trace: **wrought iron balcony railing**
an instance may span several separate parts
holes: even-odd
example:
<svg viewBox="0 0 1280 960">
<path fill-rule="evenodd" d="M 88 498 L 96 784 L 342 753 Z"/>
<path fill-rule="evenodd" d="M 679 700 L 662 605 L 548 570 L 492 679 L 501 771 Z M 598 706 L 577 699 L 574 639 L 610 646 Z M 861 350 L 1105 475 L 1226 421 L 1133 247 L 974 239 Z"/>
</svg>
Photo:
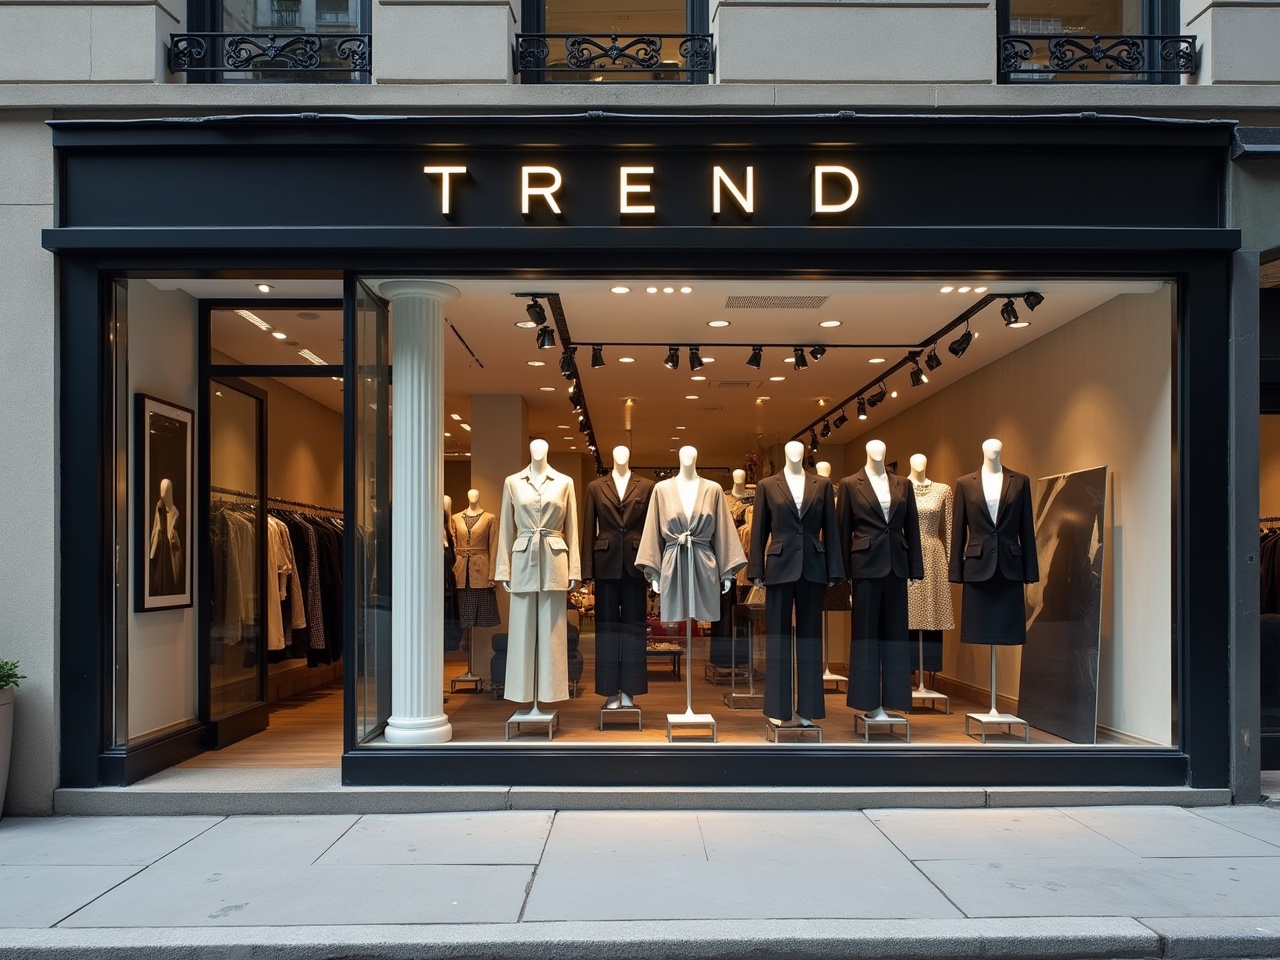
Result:
<svg viewBox="0 0 1280 960">
<path fill-rule="evenodd" d="M 371 75 L 371 36 L 367 34 L 319 34 L 289 31 L 278 33 L 192 33 L 171 35 L 168 53 L 169 72 L 216 76 L 226 80 L 291 80 L 321 82 L 348 80 L 367 82 Z"/>
<path fill-rule="evenodd" d="M 1091 80 L 1125 76 L 1140 80 L 1139 74 L 1153 78 L 1181 74 L 1194 74 L 1197 69 L 1196 37 L 1172 35 L 1089 36 L 1064 34 L 1013 34 L 999 37 L 999 72 L 1001 81 L 1046 79 Z"/>
<path fill-rule="evenodd" d="M 715 51 L 710 34 L 668 34 L 602 35 L 526 33 L 517 34 L 513 53 L 514 69 L 523 81 L 577 82 L 610 81 L 691 83 L 706 79 L 715 70 Z"/>
</svg>

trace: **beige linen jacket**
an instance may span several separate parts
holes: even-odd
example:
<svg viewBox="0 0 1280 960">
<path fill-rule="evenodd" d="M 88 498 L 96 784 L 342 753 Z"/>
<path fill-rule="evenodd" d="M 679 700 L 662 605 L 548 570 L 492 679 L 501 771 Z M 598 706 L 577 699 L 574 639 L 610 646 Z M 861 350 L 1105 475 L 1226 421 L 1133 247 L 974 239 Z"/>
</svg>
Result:
<svg viewBox="0 0 1280 960">
<path fill-rule="evenodd" d="M 498 546 L 498 527 L 495 516 L 487 511 L 482 511 L 471 528 L 467 528 L 465 511 L 454 514 L 452 518 L 456 558 L 454 568 L 457 587 L 474 589 L 489 588 L 494 586 L 493 576 Z"/>
<path fill-rule="evenodd" d="M 499 518 L 498 548 L 493 580 L 508 583 L 511 592 L 568 591 L 570 580 L 581 582 L 579 537 L 575 490 L 572 478 L 549 468 L 538 478 L 528 468 L 505 479 Z"/>
</svg>

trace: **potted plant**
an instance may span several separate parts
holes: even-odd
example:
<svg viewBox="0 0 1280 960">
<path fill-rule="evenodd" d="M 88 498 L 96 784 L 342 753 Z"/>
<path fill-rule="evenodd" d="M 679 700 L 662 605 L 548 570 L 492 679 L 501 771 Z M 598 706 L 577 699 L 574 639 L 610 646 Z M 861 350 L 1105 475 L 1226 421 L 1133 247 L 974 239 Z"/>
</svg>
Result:
<svg viewBox="0 0 1280 960">
<path fill-rule="evenodd" d="M 18 662 L 0 659 L 0 816 L 2 816 L 8 776 L 13 731 L 14 701 L 14 690 L 25 677 L 18 673 Z"/>
</svg>

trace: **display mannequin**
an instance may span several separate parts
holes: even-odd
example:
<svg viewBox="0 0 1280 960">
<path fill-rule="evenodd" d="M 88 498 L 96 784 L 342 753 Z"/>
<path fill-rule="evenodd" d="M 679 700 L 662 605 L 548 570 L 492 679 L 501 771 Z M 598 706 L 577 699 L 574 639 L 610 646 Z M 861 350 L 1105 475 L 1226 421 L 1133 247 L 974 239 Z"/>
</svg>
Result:
<svg viewBox="0 0 1280 960">
<path fill-rule="evenodd" d="M 908 583 L 908 622 L 916 643 L 914 650 L 919 680 L 912 698 L 919 701 L 946 701 L 946 697 L 927 688 L 924 679 L 925 670 L 941 670 L 942 631 L 954 628 L 951 588 L 946 576 L 951 538 L 953 495 L 950 486 L 929 479 L 927 475 L 927 456 L 918 453 L 911 456 L 909 478 L 914 489 L 920 530 L 925 579 Z"/>
<path fill-rule="evenodd" d="M 736 670 L 736 652 L 734 647 L 735 625 L 735 607 L 745 590 L 738 590 L 747 584 L 744 567 L 739 573 L 735 587 L 721 595 L 721 614 L 719 620 L 711 624 L 708 655 L 711 663 L 719 668 L 727 667 Z M 755 498 L 754 486 L 748 487 L 746 480 L 746 471 L 740 468 L 732 471 L 732 485 L 725 498 L 742 547 L 746 551 L 749 545 L 748 516 Z"/>
<path fill-rule="evenodd" d="M 889 720 L 885 708 L 909 710 L 911 702 L 908 643 L 907 579 L 920 580 L 924 575 L 915 498 L 908 479 L 888 474 L 885 465 L 886 445 L 873 439 L 867 443 L 865 468 L 842 480 L 839 499 L 839 532 L 846 573 L 853 583 L 848 695 L 847 705 L 866 712 L 868 720 Z"/>
<path fill-rule="evenodd" d="M 495 517 L 480 505 L 479 490 L 471 489 L 467 491 L 467 508 L 451 517 L 453 537 L 456 545 L 455 575 L 459 594 L 460 622 L 464 628 L 498 626 L 501 621 L 495 595 L 493 575 L 498 552 L 498 525 Z"/>
<path fill-rule="evenodd" d="M 646 581 L 635 561 L 655 483 L 630 471 L 630 450 L 625 446 L 614 447 L 612 472 L 589 483 L 585 495 L 581 564 L 583 581 L 594 581 L 596 630 L 595 691 L 606 698 L 605 708 L 632 707 L 634 696 L 647 692 L 646 627 Z"/>
<path fill-rule="evenodd" d="M 830 649 L 828 613 L 834 611 L 851 611 L 851 583 L 847 578 L 830 585 L 824 590 L 822 602 L 823 618 L 823 677 L 824 691 L 829 683 L 835 691 L 839 692 L 841 682 L 847 684 L 847 677 L 832 671 L 830 667 Z M 815 470 L 820 477 L 829 479 L 832 474 L 832 464 L 825 460 L 816 462 Z M 833 488 L 837 510 L 839 506 L 838 487 L 833 481 Z"/>
<path fill-rule="evenodd" d="M 505 478 L 499 520 L 499 538 L 494 577 L 511 595 L 507 666 L 504 699 L 532 703 L 531 710 L 519 712 L 512 720 L 550 721 L 554 715 L 539 710 L 538 702 L 568 699 L 566 596 L 581 580 L 576 498 L 572 479 L 554 470 L 547 461 L 548 443 L 536 438 L 529 445 L 531 459 L 528 468 Z"/>
<path fill-rule="evenodd" d="M 827 586 L 844 578 L 843 563 L 837 545 L 839 538 L 833 490 L 829 480 L 804 472 L 805 444 L 792 440 L 785 445 L 783 471 L 761 481 L 757 489 L 747 576 L 765 590 L 766 620 L 766 674 L 763 712 L 777 726 L 793 716 L 792 673 L 796 675 L 794 714 L 797 724 L 804 727 L 825 716 L 821 653 L 822 594 Z"/>
<path fill-rule="evenodd" d="M 155 508 L 151 532 L 149 555 L 150 566 L 149 593 L 155 596 L 165 596 L 185 592 L 185 569 L 179 512 L 174 501 L 173 485 L 169 478 L 162 478 L 159 485 L 159 496 Z"/>
<path fill-rule="evenodd" d="M 739 468 L 732 471 L 732 486 L 730 492 L 732 496 L 741 500 L 746 498 L 748 491 L 746 484 L 746 474 L 745 470 Z"/>
</svg>

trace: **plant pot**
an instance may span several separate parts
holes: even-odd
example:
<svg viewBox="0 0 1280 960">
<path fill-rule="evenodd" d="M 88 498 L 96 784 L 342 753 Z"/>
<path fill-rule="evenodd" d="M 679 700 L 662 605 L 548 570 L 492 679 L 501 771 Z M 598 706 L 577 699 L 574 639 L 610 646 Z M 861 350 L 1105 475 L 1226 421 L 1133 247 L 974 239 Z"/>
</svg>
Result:
<svg viewBox="0 0 1280 960">
<path fill-rule="evenodd" d="M 14 710 L 14 687 L 0 688 L 0 817 L 2 817 L 9 770 L 13 730 Z"/>
</svg>

